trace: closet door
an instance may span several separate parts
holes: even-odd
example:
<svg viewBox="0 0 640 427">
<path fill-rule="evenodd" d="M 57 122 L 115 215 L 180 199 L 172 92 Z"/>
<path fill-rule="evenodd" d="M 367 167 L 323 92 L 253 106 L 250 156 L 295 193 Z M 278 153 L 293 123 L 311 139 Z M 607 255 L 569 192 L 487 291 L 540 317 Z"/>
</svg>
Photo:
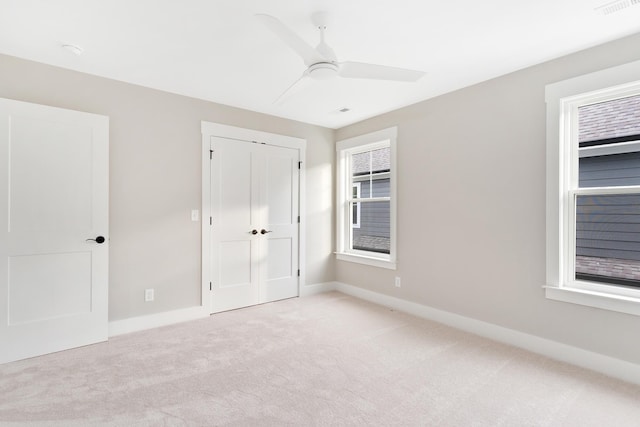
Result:
<svg viewBox="0 0 640 427">
<path fill-rule="evenodd" d="M 106 340 L 108 332 L 108 117 L 2 99 L 0 99 L 0 363 L 26 358 Z"/>
<path fill-rule="evenodd" d="M 298 187 L 297 150 L 270 145 L 213 137 L 211 143 L 211 225 L 212 313 L 298 296 Z"/>
<path fill-rule="evenodd" d="M 264 282 L 263 303 L 298 296 L 298 232 L 299 228 L 298 215 L 299 182 L 298 177 L 298 154 L 297 150 L 274 147 L 263 145 L 265 170 L 262 181 L 262 203 L 263 209 L 267 214 L 266 245 L 266 270 L 264 274 Z"/>
</svg>

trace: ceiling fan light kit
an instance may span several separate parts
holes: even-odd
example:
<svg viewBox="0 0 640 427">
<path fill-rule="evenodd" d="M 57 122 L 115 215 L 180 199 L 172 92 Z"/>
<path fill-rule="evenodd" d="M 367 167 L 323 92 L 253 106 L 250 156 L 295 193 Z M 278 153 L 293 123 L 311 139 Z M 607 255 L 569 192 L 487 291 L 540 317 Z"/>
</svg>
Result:
<svg viewBox="0 0 640 427">
<path fill-rule="evenodd" d="M 426 73 L 419 71 L 381 65 L 347 61 L 339 62 L 334 51 L 325 41 L 324 33 L 326 29 L 327 14 L 323 12 L 317 12 L 312 15 L 312 22 L 318 29 L 320 33 L 320 42 L 315 49 L 275 17 L 264 14 L 257 14 L 256 17 L 262 21 L 264 25 L 300 56 L 307 68 L 303 72 L 301 77 L 288 88 L 277 98 L 275 103 L 281 103 L 294 93 L 296 89 L 308 79 L 319 80 L 328 80 L 339 76 L 345 78 L 370 79 L 403 82 L 416 82 Z"/>
<path fill-rule="evenodd" d="M 333 63 L 325 62 L 313 64 L 306 71 L 309 76 L 317 80 L 327 80 L 337 77 L 339 68 L 337 64 Z"/>
</svg>

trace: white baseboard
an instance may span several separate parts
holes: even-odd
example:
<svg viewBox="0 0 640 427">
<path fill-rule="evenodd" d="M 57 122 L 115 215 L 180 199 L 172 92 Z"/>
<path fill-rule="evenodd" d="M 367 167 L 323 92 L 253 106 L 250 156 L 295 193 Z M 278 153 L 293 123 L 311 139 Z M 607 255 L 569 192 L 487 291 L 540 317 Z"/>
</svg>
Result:
<svg viewBox="0 0 640 427">
<path fill-rule="evenodd" d="M 166 312 L 109 322 L 109 337 L 153 328 L 207 317 L 211 314 L 202 306 L 193 307 Z"/>
<path fill-rule="evenodd" d="M 109 337 L 158 327 L 206 317 L 210 315 L 203 306 L 198 306 L 189 308 L 143 316 L 136 317 L 115 321 L 109 322 L 109 329 L 108 333 Z M 336 290 L 337 282 L 328 282 L 302 286 L 300 289 L 300 297 L 305 297 L 317 294 Z"/>
<path fill-rule="evenodd" d="M 308 285 L 301 286 L 299 293 L 300 297 L 305 297 L 315 295 L 321 293 L 333 291 L 337 289 L 338 282 L 327 282 L 323 283 L 320 283 Z"/>
<path fill-rule="evenodd" d="M 400 299 L 335 281 L 333 289 L 352 296 L 443 324 L 481 336 L 555 359 L 591 370 L 625 381 L 640 384 L 640 365 L 568 345 L 485 322 Z"/>
<path fill-rule="evenodd" d="M 525 333 L 416 303 L 382 294 L 339 282 L 327 282 L 300 287 L 300 297 L 306 297 L 325 292 L 336 291 L 380 305 L 385 306 L 462 330 L 555 359 L 598 372 L 624 381 L 640 384 L 640 365 Z M 109 322 L 109 337 L 201 318 L 209 316 L 207 310 L 201 306 Z"/>
</svg>

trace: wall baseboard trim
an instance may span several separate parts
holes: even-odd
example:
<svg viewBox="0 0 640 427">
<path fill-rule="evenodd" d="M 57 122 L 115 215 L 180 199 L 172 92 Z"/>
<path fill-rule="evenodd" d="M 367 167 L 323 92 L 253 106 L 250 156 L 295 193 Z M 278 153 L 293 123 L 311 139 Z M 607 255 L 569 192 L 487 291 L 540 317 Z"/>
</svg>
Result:
<svg viewBox="0 0 640 427">
<path fill-rule="evenodd" d="M 427 306 L 378 293 L 344 283 L 335 282 L 332 289 L 348 295 L 446 325 L 500 342 L 520 348 L 558 360 L 607 375 L 627 382 L 631 382 L 640 385 L 640 365 L 558 342 L 525 333 Z"/>
<path fill-rule="evenodd" d="M 109 337 L 140 331 L 187 321 L 208 317 L 211 314 L 202 306 L 197 306 L 188 308 L 148 315 L 135 317 L 126 319 L 109 322 L 108 329 L 108 333 Z"/>
<path fill-rule="evenodd" d="M 338 283 L 336 282 L 323 282 L 325 283 L 320 283 L 308 285 L 301 286 L 299 292 L 299 297 L 305 297 L 336 290 Z"/>
<path fill-rule="evenodd" d="M 211 314 L 202 306 L 198 306 L 188 308 L 119 320 L 109 322 L 108 329 L 108 336 L 111 337 L 128 333 L 135 332 L 192 320 L 208 317 Z M 302 286 L 299 291 L 300 297 L 305 297 L 336 290 L 338 282 L 328 282 Z"/>
<path fill-rule="evenodd" d="M 326 292 L 335 291 L 432 321 L 440 323 L 490 339 L 520 348 L 625 381 L 640 385 L 640 365 L 525 333 L 416 303 L 382 294 L 340 282 L 324 282 L 300 287 L 300 297 L 306 297 Z M 199 306 L 183 309 L 109 322 L 109 337 L 207 317 L 210 315 L 204 307 Z"/>
</svg>

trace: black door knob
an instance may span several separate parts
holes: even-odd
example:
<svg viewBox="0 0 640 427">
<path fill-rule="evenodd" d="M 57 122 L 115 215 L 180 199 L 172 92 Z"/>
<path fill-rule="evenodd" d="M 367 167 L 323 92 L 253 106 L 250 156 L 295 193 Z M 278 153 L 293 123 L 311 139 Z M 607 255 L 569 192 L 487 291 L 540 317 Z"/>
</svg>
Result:
<svg viewBox="0 0 640 427">
<path fill-rule="evenodd" d="M 88 241 L 94 241 L 99 244 L 101 244 L 105 242 L 106 238 L 102 236 L 98 236 L 94 239 L 85 239 Z"/>
<path fill-rule="evenodd" d="M 260 232 L 262 235 L 272 232 L 273 231 L 269 230 L 262 229 Z"/>
<path fill-rule="evenodd" d="M 255 235 L 259 233 L 258 232 L 256 229 L 253 229 L 251 232 L 251 234 Z"/>
</svg>

